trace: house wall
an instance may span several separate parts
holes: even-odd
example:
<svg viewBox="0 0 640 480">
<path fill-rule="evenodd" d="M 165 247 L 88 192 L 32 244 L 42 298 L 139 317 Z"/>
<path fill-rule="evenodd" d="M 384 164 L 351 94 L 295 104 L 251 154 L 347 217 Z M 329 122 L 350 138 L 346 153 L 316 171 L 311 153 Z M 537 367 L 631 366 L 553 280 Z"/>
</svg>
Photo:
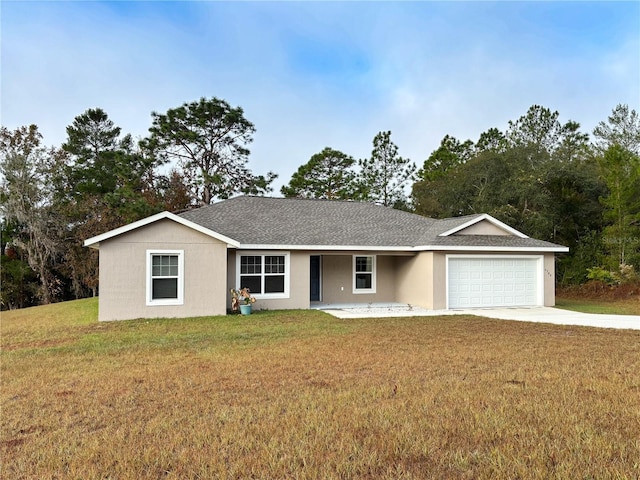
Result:
<svg viewBox="0 0 640 480">
<path fill-rule="evenodd" d="M 283 299 L 258 299 L 253 306 L 255 310 L 266 309 L 270 310 L 285 309 L 308 309 L 310 305 L 310 252 L 300 251 L 290 251 L 290 284 L 289 288 L 290 293 L 289 298 Z M 238 288 L 236 274 L 236 256 L 239 252 L 234 250 L 229 250 L 227 263 L 226 292 L 226 303 L 230 308 L 231 298 L 229 291 L 232 288 Z"/>
<path fill-rule="evenodd" d="M 165 219 L 104 241 L 100 245 L 100 264 L 99 275 L 100 285 L 99 308 L 99 320 L 119 320 L 139 318 L 184 317 L 225 314 L 226 310 L 225 288 L 227 248 L 226 244 L 175 222 Z M 147 274 L 146 269 L 147 253 L 149 249 L 158 250 L 184 250 L 184 305 L 146 305 Z"/>
<path fill-rule="evenodd" d="M 544 306 L 555 306 L 555 258 L 555 254 L 551 253 L 544 254 Z"/>
<path fill-rule="evenodd" d="M 396 265 L 396 283 L 395 296 L 397 302 L 418 306 L 429 309 L 433 309 L 433 278 L 432 274 L 433 264 L 433 252 L 419 252 L 417 255 L 409 257 L 395 257 Z"/>
<path fill-rule="evenodd" d="M 353 294 L 353 255 L 322 255 L 322 303 L 368 303 L 395 302 L 396 266 L 393 256 L 376 255 L 376 293 L 366 294 Z M 375 254 L 371 252 L 362 253 L 354 252 L 354 254 L 369 255 Z"/>
<path fill-rule="evenodd" d="M 447 306 L 446 301 L 447 284 L 446 271 L 446 253 L 438 252 L 434 253 L 433 266 L 433 309 L 436 310 L 446 309 Z"/>
</svg>

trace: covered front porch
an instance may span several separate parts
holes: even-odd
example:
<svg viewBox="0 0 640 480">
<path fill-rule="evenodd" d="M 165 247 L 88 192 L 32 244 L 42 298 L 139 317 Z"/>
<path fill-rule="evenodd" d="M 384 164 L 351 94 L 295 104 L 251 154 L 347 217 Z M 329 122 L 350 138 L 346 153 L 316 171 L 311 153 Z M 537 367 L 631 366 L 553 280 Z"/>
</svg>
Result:
<svg viewBox="0 0 640 480">
<path fill-rule="evenodd" d="M 420 256 L 414 253 L 400 252 L 324 252 L 320 254 L 311 254 L 309 267 L 310 309 L 338 309 L 366 307 L 379 309 L 384 308 L 405 309 L 409 310 L 419 304 L 426 306 L 430 306 L 429 291 L 431 283 L 431 272 L 429 266 L 415 260 Z M 413 298 L 417 300 L 414 305 L 408 300 Z"/>
</svg>

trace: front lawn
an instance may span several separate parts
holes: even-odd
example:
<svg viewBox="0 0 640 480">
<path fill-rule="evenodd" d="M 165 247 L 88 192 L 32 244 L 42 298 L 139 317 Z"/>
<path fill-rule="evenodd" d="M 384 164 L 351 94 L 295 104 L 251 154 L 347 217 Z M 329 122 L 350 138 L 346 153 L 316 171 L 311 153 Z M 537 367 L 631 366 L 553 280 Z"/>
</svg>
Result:
<svg viewBox="0 0 640 480">
<path fill-rule="evenodd" d="M 605 301 L 599 300 L 591 300 L 580 298 L 556 298 L 556 306 L 557 308 L 586 313 L 626 315 L 640 315 L 640 298 L 623 300 L 609 300 Z"/>
<path fill-rule="evenodd" d="M 503 321 L 469 316 L 340 320 L 318 311 L 262 312 L 247 317 L 235 316 L 174 320 L 149 320 L 97 323 L 95 299 L 2 313 L 2 371 L 0 441 L 2 464 L 1 478 L 233 479 L 248 478 L 386 478 L 390 479 L 459 478 L 638 478 L 640 474 L 640 332 Z"/>
<path fill-rule="evenodd" d="M 612 287 L 592 281 L 591 283 L 579 286 L 562 288 L 558 288 L 556 292 L 556 307 L 585 313 L 608 314 L 640 315 L 640 285 L 624 285 L 616 287 Z"/>
</svg>

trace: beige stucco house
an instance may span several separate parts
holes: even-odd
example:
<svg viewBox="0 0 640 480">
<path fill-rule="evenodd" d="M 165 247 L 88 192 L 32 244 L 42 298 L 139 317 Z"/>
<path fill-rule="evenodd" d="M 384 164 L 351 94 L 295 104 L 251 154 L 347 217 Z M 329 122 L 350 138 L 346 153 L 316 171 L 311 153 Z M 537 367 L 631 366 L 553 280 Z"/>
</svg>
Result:
<svg viewBox="0 0 640 480">
<path fill-rule="evenodd" d="M 304 309 L 316 306 L 346 304 L 401 303 L 432 309 L 452 309 L 515 306 L 552 306 L 555 302 L 555 253 L 569 251 L 566 247 L 531 238 L 486 214 L 438 220 L 362 202 L 274 198 L 245 196 L 227 200 L 179 214 L 163 212 L 86 240 L 85 245 L 100 250 L 99 320 L 167 317 L 186 317 L 225 314 L 230 304 L 229 288 L 248 287 L 257 299 L 254 309 Z"/>
</svg>

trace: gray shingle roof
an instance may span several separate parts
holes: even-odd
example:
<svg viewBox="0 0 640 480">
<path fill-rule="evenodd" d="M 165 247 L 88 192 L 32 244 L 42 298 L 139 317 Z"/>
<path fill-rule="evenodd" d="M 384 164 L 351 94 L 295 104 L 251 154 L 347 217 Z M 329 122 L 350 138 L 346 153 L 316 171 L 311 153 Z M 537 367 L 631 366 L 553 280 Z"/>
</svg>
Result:
<svg viewBox="0 0 640 480">
<path fill-rule="evenodd" d="M 559 247 L 548 242 L 509 236 L 486 236 L 478 235 L 437 237 L 438 235 L 480 216 L 476 215 L 438 220 L 369 203 L 349 201 L 336 201 L 243 196 L 230 199 L 179 214 L 185 219 L 238 241 L 243 245 L 327 246 L 368 247 L 411 247 L 429 245 L 450 246 L 514 246 L 535 248 L 540 247 Z"/>
</svg>

